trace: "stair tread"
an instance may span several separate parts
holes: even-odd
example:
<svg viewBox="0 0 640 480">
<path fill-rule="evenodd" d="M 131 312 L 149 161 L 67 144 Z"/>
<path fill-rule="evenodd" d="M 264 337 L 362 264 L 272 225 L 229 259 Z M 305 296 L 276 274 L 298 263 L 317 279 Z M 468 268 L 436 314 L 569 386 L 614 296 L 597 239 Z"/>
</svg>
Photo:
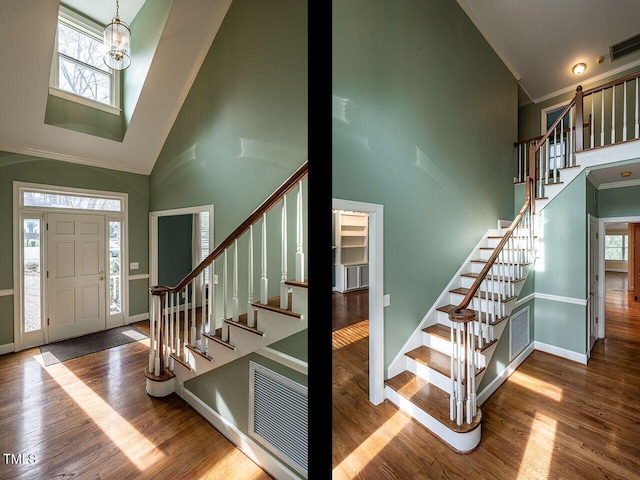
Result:
<svg viewBox="0 0 640 480">
<path fill-rule="evenodd" d="M 516 263 L 512 264 L 503 262 L 496 262 L 498 261 L 494 262 L 494 265 L 508 265 L 506 266 L 515 265 L 524 266 L 529 265 L 532 263 L 530 262 L 520 263 Z M 482 263 L 486 264 L 489 260 L 478 259 L 474 259 L 470 261 L 473 263 Z"/>
<path fill-rule="evenodd" d="M 423 332 L 437 337 L 450 342 L 451 336 L 451 327 L 438 323 L 430 326 L 423 329 Z M 494 340 L 489 342 L 484 343 L 482 347 L 476 349 L 477 352 L 481 353 L 492 345 L 498 341 Z M 478 345 L 478 337 L 479 336 L 475 335 L 476 339 L 476 345 Z"/>
<path fill-rule="evenodd" d="M 404 354 L 408 357 L 411 358 L 417 362 L 427 366 L 439 373 L 447 377 L 451 378 L 451 357 L 448 355 L 426 346 L 422 345 Z M 479 368 L 475 371 L 477 376 L 485 368 Z"/>
<path fill-rule="evenodd" d="M 299 319 L 302 319 L 302 315 L 293 311 L 289 309 L 282 309 L 280 306 L 280 296 L 276 296 L 268 299 L 267 304 L 263 304 L 258 301 L 251 303 L 254 307 L 272 311 L 274 312 L 281 313 L 288 316 Z M 290 309 L 292 304 L 292 296 L 289 292 L 289 303 Z"/>
<path fill-rule="evenodd" d="M 287 285 L 296 286 L 304 288 L 308 288 L 308 277 L 305 277 L 303 282 L 302 280 L 302 282 L 294 280 L 289 280 L 285 281 L 286 286 Z"/>
<path fill-rule="evenodd" d="M 209 333 L 204 333 L 204 336 L 209 339 L 218 343 L 232 350 L 236 351 L 237 347 L 229 342 L 222 339 L 222 328 L 218 328 L 213 334 Z"/>
<path fill-rule="evenodd" d="M 451 293 L 462 295 L 466 295 L 470 289 L 468 288 L 460 287 L 455 289 L 450 290 L 450 294 Z M 517 296 L 506 297 L 500 294 L 497 294 L 497 301 L 504 303 L 506 303 L 512 300 L 517 298 Z M 487 299 L 487 292 L 480 292 L 481 299 Z"/>
<path fill-rule="evenodd" d="M 437 310 L 447 314 L 452 310 L 458 306 L 451 304 L 443 306 L 439 307 L 438 306 Z M 494 321 L 489 322 L 490 325 L 496 325 L 510 317 L 504 315 L 503 317 L 499 317 Z M 486 323 L 486 313 L 481 313 L 480 320 L 484 323 Z M 475 309 L 476 315 L 479 313 Z"/>
<path fill-rule="evenodd" d="M 469 272 L 467 273 L 461 274 L 462 277 L 475 278 L 479 277 L 479 273 Z M 497 281 L 502 281 L 503 279 L 502 277 L 495 275 L 487 275 L 486 278 L 490 280 Z M 509 279 L 509 283 L 517 283 L 525 280 L 524 276 L 523 278 Z"/>
<path fill-rule="evenodd" d="M 449 418 L 450 402 L 450 395 L 446 392 L 425 380 L 407 371 L 401 373 L 387 380 L 385 384 L 397 392 L 404 397 L 408 399 L 415 405 L 444 425 L 451 430 L 458 433 L 465 433 L 473 430 L 479 426 L 482 418 L 481 409 L 478 407 L 478 412 L 470 425 L 464 422 L 459 426 Z"/>
<path fill-rule="evenodd" d="M 237 322 L 230 318 L 224 320 L 226 324 L 232 325 L 260 336 L 265 336 L 265 333 L 254 326 L 254 327 L 249 326 L 247 320 L 247 314 L 243 314 L 238 316 L 240 317 Z"/>
</svg>

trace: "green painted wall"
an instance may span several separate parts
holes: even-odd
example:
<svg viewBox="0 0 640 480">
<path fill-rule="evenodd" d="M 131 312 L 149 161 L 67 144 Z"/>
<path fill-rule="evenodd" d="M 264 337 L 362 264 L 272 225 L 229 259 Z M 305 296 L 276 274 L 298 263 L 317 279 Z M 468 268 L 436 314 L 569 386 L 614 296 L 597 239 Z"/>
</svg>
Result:
<svg viewBox="0 0 640 480">
<path fill-rule="evenodd" d="M 193 216 L 189 214 L 186 215 L 162 216 L 158 218 L 158 283 L 161 285 L 173 286 L 178 284 L 185 276 L 191 272 L 193 266 L 192 253 L 192 240 Z"/>
<path fill-rule="evenodd" d="M 289 176 L 307 159 L 307 3 L 302 0 L 279 0 L 267 3 L 256 0 L 237 0 L 232 3 L 167 139 L 150 177 L 150 210 L 154 211 L 209 204 L 214 204 L 214 245 L 219 244 L 239 225 Z M 280 272 L 280 208 L 276 207 L 268 213 L 268 272 Z M 240 252 L 238 268 L 243 276 L 247 270 L 248 239 L 242 238 L 237 245 Z M 295 234 L 295 196 L 288 196 L 288 233 Z M 260 262 L 260 223 L 254 231 L 254 262 Z M 247 280 L 239 278 L 238 298 L 247 298 Z M 288 248 L 289 275 L 293 272 L 295 248 Z M 269 281 L 269 296 L 277 295 L 279 282 Z M 308 237 L 306 227 L 303 233 L 303 248 L 306 252 Z M 255 268 L 254 285 L 259 285 L 259 269 Z M 305 211 L 307 203 L 307 191 L 305 187 L 303 194 Z M 221 273 L 220 263 L 216 264 L 216 272 Z"/>
<path fill-rule="evenodd" d="M 333 5 L 333 129 L 332 197 L 384 205 L 384 292 L 390 294 L 391 304 L 385 310 L 385 366 L 389 364 L 486 230 L 495 227 L 497 219 L 513 219 L 513 143 L 517 135 L 517 85 L 515 80 L 455 0 L 400 1 L 368 0 L 334 0 Z"/>
<path fill-rule="evenodd" d="M 640 215 L 640 185 L 620 188 L 610 189 L 605 189 L 598 191 L 598 209 L 597 216 L 601 218 L 623 217 Z"/>
<path fill-rule="evenodd" d="M 132 275 L 148 273 L 148 176 L 121 172 L 100 168 L 5 152 L 0 152 L 0 221 L 5 225 L 13 225 L 13 182 L 16 181 L 128 193 L 129 207 L 129 262 L 139 262 L 140 268 L 130 272 Z M 5 228 L 0 231 L 0 290 L 13 289 L 13 236 L 11 228 Z M 8 338 L 13 342 L 13 317 L 12 310 L 0 309 L 0 344 L 5 344 L 2 340 Z M 147 312 L 149 308 L 140 309 L 147 301 L 148 290 L 144 292 L 144 298 L 138 298 L 138 291 L 131 293 L 130 304 L 135 305 L 137 310 L 129 311 L 131 315 Z"/>
</svg>

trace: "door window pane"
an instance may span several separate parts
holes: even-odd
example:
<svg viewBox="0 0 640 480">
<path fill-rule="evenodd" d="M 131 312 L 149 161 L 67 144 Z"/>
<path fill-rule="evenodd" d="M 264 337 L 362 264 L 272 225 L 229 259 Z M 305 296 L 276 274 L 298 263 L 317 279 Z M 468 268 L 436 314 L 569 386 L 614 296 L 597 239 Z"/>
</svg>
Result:
<svg viewBox="0 0 640 480">
<path fill-rule="evenodd" d="M 109 267 L 110 289 L 110 314 L 116 314 L 121 313 L 122 309 L 121 260 L 121 222 L 117 221 L 109 221 Z"/>
<path fill-rule="evenodd" d="M 23 268 L 24 299 L 23 303 L 24 307 L 24 332 L 26 333 L 41 330 L 42 326 L 41 309 L 41 285 L 40 230 L 40 219 L 23 219 L 23 257 L 24 261 Z"/>
</svg>

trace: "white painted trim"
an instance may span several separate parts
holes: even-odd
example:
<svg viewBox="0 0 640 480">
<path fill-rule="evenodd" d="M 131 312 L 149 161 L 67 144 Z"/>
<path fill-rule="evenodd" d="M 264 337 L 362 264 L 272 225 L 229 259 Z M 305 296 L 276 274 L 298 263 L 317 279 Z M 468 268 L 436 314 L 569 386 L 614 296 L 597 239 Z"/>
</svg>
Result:
<svg viewBox="0 0 640 480">
<path fill-rule="evenodd" d="M 603 190 L 610 189 L 627 187 L 636 186 L 640 185 L 640 179 L 636 180 L 633 180 L 614 182 L 597 185 L 597 190 Z"/>
<path fill-rule="evenodd" d="M 7 289 L 3 290 L 0 290 L 0 297 L 5 296 L 9 296 L 13 295 L 14 291 L 13 289 Z"/>
<path fill-rule="evenodd" d="M 572 304 L 583 306 L 586 306 L 588 302 L 588 299 L 583 299 L 568 297 L 554 295 L 542 293 L 536 293 L 534 298 L 538 299 L 551 301 Z"/>
<path fill-rule="evenodd" d="M 9 343 L 11 344 L 0 345 L 0 355 L 6 354 L 8 353 L 12 353 L 16 351 L 15 348 L 15 344 L 13 343 Z"/>
<path fill-rule="evenodd" d="M 253 352 L 270 359 L 287 367 L 306 375 L 308 375 L 308 363 L 304 361 L 269 347 L 264 347 Z"/>
<path fill-rule="evenodd" d="M 126 317 L 125 323 L 128 325 L 134 323 L 146 320 L 150 319 L 149 318 L 149 312 L 139 314 L 135 315 Z"/>
<path fill-rule="evenodd" d="M 605 272 L 611 272 L 624 273 L 628 273 L 628 269 L 621 269 L 607 268 L 606 267 Z"/>
<path fill-rule="evenodd" d="M 136 275 L 129 275 L 129 281 L 140 280 L 145 279 L 149 279 L 151 275 L 147 274 L 138 274 Z"/>
<path fill-rule="evenodd" d="M 495 379 L 490 382 L 482 391 L 477 394 L 477 402 L 480 407 L 493 393 L 499 389 L 502 385 L 529 356 L 535 349 L 535 342 L 531 342 L 514 360 L 497 375 Z"/>
<path fill-rule="evenodd" d="M 369 214 L 369 353 L 369 398 L 374 405 L 378 405 L 385 400 L 384 383 L 384 310 L 383 302 L 384 292 L 384 279 L 383 275 L 384 265 L 384 209 L 383 205 L 333 198 L 332 209 L 364 212 Z"/>
<path fill-rule="evenodd" d="M 550 354 L 586 365 L 587 363 L 587 354 L 581 354 L 576 352 L 551 345 L 543 343 L 538 341 L 533 341 L 535 349 Z"/>
<path fill-rule="evenodd" d="M 530 294 L 528 295 L 527 296 L 517 300 L 514 306 L 514 310 L 515 309 L 527 303 L 532 300 L 535 300 L 536 296 L 535 292 Z"/>
<path fill-rule="evenodd" d="M 241 431 L 186 388 L 182 388 L 175 391 L 222 434 L 254 462 L 275 478 L 279 480 L 301 480 L 301 477 L 293 470 L 282 463 L 263 448 L 247 435 Z"/>
</svg>

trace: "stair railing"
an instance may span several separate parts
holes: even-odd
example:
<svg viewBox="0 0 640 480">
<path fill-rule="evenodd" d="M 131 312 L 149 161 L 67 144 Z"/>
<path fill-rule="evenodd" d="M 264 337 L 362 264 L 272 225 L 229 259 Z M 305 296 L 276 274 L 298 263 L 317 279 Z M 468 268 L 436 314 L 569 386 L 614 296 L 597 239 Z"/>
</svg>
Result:
<svg viewBox="0 0 640 480">
<path fill-rule="evenodd" d="M 450 401 L 450 419 L 460 425 L 465 421 L 470 425 L 477 414 L 476 385 L 475 379 L 478 366 L 479 350 L 494 342 L 493 326 L 504 319 L 506 315 L 506 304 L 515 296 L 514 283 L 523 277 L 523 266 L 532 260 L 534 232 L 530 191 L 534 188 L 531 179 L 527 184 L 528 195 L 523 206 L 514 220 L 501 239 L 460 304 L 450 311 L 451 335 L 450 339 L 452 347 L 450 369 L 451 386 Z"/>
<path fill-rule="evenodd" d="M 305 282 L 303 239 L 303 182 L 308 174 L 308 160 L 298 169 L 257 208 L 247 218 L 176 286 L 157 285 L 150 288 L 151 299 L 150 312 L 150 346 L 149 365 L 145 372 L 148 377 L 160 379 L 174 375 L 165 370 L 173 370 L 176 360 L 189 369 L 188 350 L 210 360 L 209 341 L 214 341 L 235 349 L 229 342 L 229 322 L 240 322 L 240 300 L 238 296 L 239 262 L 238 240 L 246 236 L 248 245 L 247 262 L 248 267 L 247 286 L 246 328 L 255 328 L 254 285 L 254 226 L 261 222 L 261 261 L 260 265 L 258 301 L 263 304 L 268 304 L 267 240 L 267 213 L 277 205 L 281 205 L 281 267 L 278 275 L 280 282 L 280 308 L 288 309 L 287 266 L 287 195 L 297 189 L 296 196 L 295 268 L 294 279 L 298 282 Z M 221 267 L 222 299 L 216 299 L 216 266 Z M 232 254 L 231 279 L 228 275 L 229 258 Z M 222 310 L 222 319 L 217 318 L 217 311 Z"/>
<path fill-rule="evenodd" d="M 579 86 L 574 97 L 551 127 L 544 135 L 516 142 L 517 152 L 517 173 L 515 180 L 522 183 L 530 173 L 535 171 L 537 181 L 536 198 L 544 198 L 544 186 L 558 182 L 559 169 L 575 166 L 575 153 L 586 150 L 622 143 L 640 138 L 640 73 L 635 73 L 585 91 Z M 576 127 L 587 111 L 587 122 L 582 124 L 583 128 Z"/>
</svg>

